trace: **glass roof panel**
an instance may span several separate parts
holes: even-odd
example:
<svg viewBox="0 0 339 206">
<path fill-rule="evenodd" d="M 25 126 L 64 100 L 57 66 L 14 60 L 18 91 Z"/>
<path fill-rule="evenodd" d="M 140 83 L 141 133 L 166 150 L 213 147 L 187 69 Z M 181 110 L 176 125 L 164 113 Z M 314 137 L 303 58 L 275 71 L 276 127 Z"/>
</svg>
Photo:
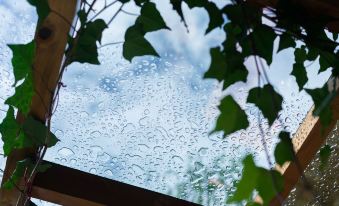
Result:
<svg viewBox="0 0 339 206">
<path fill-rule="evenodd" d="M 100 66 L 81 64 L 73 64 L 68 69 L 62 82 L 67 86 L 61 90 L 58 107 L 53 117 L 52 130 L 61 140 L 57 145 L 49 150 L 44 159 L 134 185 L 207 205 L 223 205 L 227 196 L 234 191 L 234 182 L 241 177 L 241 158 L 248 153 L 254 153 L 257 162 L 263 166 L 268 166 L 260 137 L 257 119 L 257 109 L 252 105 L 244 105 L 248 90 L 257 85 L 257 77 L 254 67 L 250 69 L 248 82 L 236 84 L 226 91 L 222 91 L 222 85 L 213 80 L 203 80 L 202 77 L 209 64 L 209 48 L 219 45 L 226 38 L 218 28 L 207 36 L 204 35 L 208 22 L 207 14 L 198 9 L 190 10 L 185 7 L 184 11 L 187 15 L 187 21 L 190 26 L 188 34 L 178 17 L 173 17 L 174 13 L 170 5 L 159 1 L 157 5 L 172 31 L 164 31 L 148 34 L 147 37 L 155 46 L 162 58 L 146 57 L 137 58 L 130 63 L 122 59 L 122 44 L 110 44 L 122 41 L 125 29 L 134 22 L 135 16 L 124 14 L 119 15 L 108 31 L 104 33 L 103 42 L 105 46 L 100 49 Z M 284 97 L 283 111 L 280 116 L 281 122 L 275 122 L 271 129 L 263 120 L 264 136 L 269 146 L 269 151 L 271 156 L 278 131 L 284 129 L 294 133 L 313 103 L 304 92 L 299 93 L 294 77 L 289 75 L 294 59 L 289 49 L 277 55 L 268 72 L 270 80 Z M 0 60 L 1 64 L 0 75 L 1 105 L 0 118 L 4 118 L 6 107 L 2 102 L 14 91 L 11 87 L 13 80 L 10 63 L 11 53 L 5 44 L 12 43 L 24 43 L 32 39 L 34 33 L 36 18 L 34 10 L 22 1 L 6 1 L 0 2 L 0 12 L 4 20 L 0 24 Z M 219 113 L 217 107 L 221 98 L 227 94 L 232 94 L 245 110 L 250 118 L 250 127 L 246 130 L 235 133 L 223 139 L 221 133 L 209 135 L 214 126 Z M 309 87 L 319 87 L 328 77 L 330 73 L 317 74 L 317 64 L 308 67 Z M 133 13 L 139 12 L 135 5 L 127 5 L 126 10 Z M 250 67 L 254 63 L 249 59 L 247 63 Z M 206 192 L 200 193 L 200 189 Z"/>
</svg>

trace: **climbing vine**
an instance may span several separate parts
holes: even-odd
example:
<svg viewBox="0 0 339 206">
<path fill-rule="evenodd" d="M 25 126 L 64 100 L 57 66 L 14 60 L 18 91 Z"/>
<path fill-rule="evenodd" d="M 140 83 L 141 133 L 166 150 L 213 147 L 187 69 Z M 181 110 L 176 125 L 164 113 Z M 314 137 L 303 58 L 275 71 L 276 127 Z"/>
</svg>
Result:
<svg viewBox="0 0 339 206">
<path fill-rule="evenodd" d="M 250 90 L 247 99 L 247 104 L 254 104 L 268 121 L 270 127 L 275 121 L 280 121 L 278 115 L 282 108 L 283 97 L 276 91 L 270 81 L 264 66 L 273 63 L 274 43 L 279 38 L 278 52 L 288 48 L 294 48 L 295 62 L 291 73 L 295 78 L 300 91 L 305 90 L 313 99 L 315 106 L 313 114 L 320 117 L 323 126 L 328 126 L 332 120 L 332 114 L 330 104 L 336 93 L 336 85 L 329 89 L 326 83 L 322 88 L 312 89 L 303 88 L 308 80 L 305 65 L 307 61 L 319 61 L 319 73 L 331 68 L 332 78 L 339 78 L 339 58 L 337 38 L 338 34 L 330 32 L 326 26 L 334 19 L 324 14 L 316 16 L 311 14 L 302 4 L 291 0 L 278 0 L 274 6 L 263 6 L 250 0 L 234 0 L 222 8 L 217 7 L 215 3 L 205 0 L 169 0 L 189 32 L 188 26 L 182 10 L 182 5 L 186 4 L 190 9 L 198 7 L 206 10 L 210 18 L 206 34 L 217 28 L 222 28 L 227 37 L 220 47 L 210 48 L 211 63 L 203 78 L 215 79 L 222 83 L 224 91 L 236 82 L 247 82 L 248 69 L 244 62 L 249 58 L 254 58 L 255 67 L 259 77 L 257 87 Z M 73 35 L 69 35 L 65 56 L 54 97 L 48 112 L 46 124 L 42 123 L 29 114 L 32 98 L 35 94 L 33 78 L 33 64 L 35 56 L 36 46 L 35 40 L 25 44 L 8 45 L 13 54 L 12 63 L 13 68 L 15 93 L 5 101 L 9 108 L 6 116 L 0 126 L 0 131 L 4 144 L 3 148 L 5 156 L 10 155 L 14 150 L 26 148 L 38 148 L 37 158 L 20 160 L 11 178 L 3 184 L 4 188 L 11 189 L 15 187 L 19 179 L 23 176 L 28 176 L 28 186 L 35 172 L 44 172 L 50 166 L 41 164 L 41 160 L 47 148 L 54 146 L 58 140 L 56 136 L 50 132 L 50 121 L 57 97 L 62 86 L 62 76 L 67 66 L 75 62 L 93 64 L 100 64 L 98 57 L 98 46 L 101 42 L 102 34 L 122 9 L 131 0 L 117 0 L 109 4 L 105 3 L 104 7 L 98 11 L 92 10 L 97 0 L 89 1 L 82 0 L 80 9 L 77 13 L 80 25 Z M 254 162 L 252 155 L 248 155 L 243 161 L 243 172 L 234 194 L 228 199 L 228 203 L 240 203 L 244 201 L 251 205 L 268 205 L 273 198 L 279 196 L 279 192 L 283 190 L 283 176 L 274 169 L 267 169 L 257 166 Z M 157 52 L 145 37 L 147 33 L 169 28 L 157 9 L 156 4 L 148 0 L 134 0 L 135 4 L 140 7 L 140 14 L 133 25 L 127 29 L 123 46 L 123 57 L 129 61 L 138 56 L 148 55 L 159 56 Z M 230 134 L 248 127 L 249 123 L 246 113 L 232 96 L 228 95 L 222 99 L 219 106 L 220 114 L 217 120 L 215 128 L 211 133 L 222 131 L 225 138 Z M 280 141 L 277 145 L 274 152 L 275 162 L 281 166 L 288 161 L 293 161 L 298 164 L 291 140 L 291 135 L 283 130 L 279 135 Z M 26 0 L 35 7 L 38 15 L 38 28 L 44 21 L 51 11 L 46 0 Z M 120 4 L 119 9 L 107 22 L 99 17 L 102 12 L 111 8 L 115 4 Z M 326 145 L 321 151 L 324 163 L 330 154 L 330 149 Z M 263 201 L 262 203 L 254 203 L 252 198 L 255 191 L 259 194 Z M 16 112 L 21 114 L 25 120 L 19 123 L 15 117 Z M 23 191 L 28 204 L 27 187 Z M 273 168 L 273 164 L 268 156 L 269 165 Z M 266 83 L 261 88 L 260 80 Z"/>
</svg>

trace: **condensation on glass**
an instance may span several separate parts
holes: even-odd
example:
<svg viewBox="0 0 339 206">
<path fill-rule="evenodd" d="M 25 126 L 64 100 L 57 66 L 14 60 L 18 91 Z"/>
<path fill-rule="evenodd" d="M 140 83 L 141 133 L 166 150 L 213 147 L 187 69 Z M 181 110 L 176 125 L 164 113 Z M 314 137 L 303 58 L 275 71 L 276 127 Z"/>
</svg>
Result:
<svg viewBox="0 0 339 206">
<path fill-rule="evenodd" d="M 248 153 L 255 154 L 257 164 L 268 167 L 261 139 L 262 135 L 258 128 L 258 111 L 253 105 L 245 105 L 248 90 L 256 85 L 254 72 L 250 70 L 249 84 L 242 83 L 235 85 L 228 91 L 222 93 L 222 85 L 213 80 L 203 80 L 202 76 L 208 65 L 208 50 L 201 52 L 200 63 L 181 47 L 171 48 L 175 43 L 162 45 L 160 54 L 161 58 L 149 57 L 136 58 L 131 64 L 121 57 L 122 46 L 118 44 L 104 47 L 99 50 L 101 65 L 74 64 L 67 69 L 63 82 L 66 87 L 62 88 L 56 112 L 53 116 L 52 130 L 61 141 L 54 147 L 48 150 L 46 160 L 95 174 L 206 205 L 224 205 L 226 199 L 235 189 L 235 184 L 241 174 L 241 160 Z M 6 43 L 26 43 L 32 39 L 34 34 L 36 18 L 34 10 L 22 1 L 11 1 L 7 0 L 0 3 L 0 15 L 2 19 L 0 26 L 0 95 L 0 118 L 4 118 L 6 108 L 3 101 L 13 93 L 13 77 L 10 63 L 11 51 L 6 47 Z M 287 56 L 288 52 L 282 57 L 278 57 L 277 63 L 267 70 L 272 75 L 278 71 L 278 75 L 272 77 L 272 82 L 284 96 L 283 111 L 273 126 L 269 127 L 267 121 L 263 120 L 264 137 L 269 146 L 269 152 L 271 159 L 278 132 L 284 130 L 295 132 L 312 104 L 309 97 L 303 92 L 299 93 L 294 80 L 284 68 L 292 68 L 293 59 Z M 217 108 L 220 98 L 230 93 L 242 105 L 250 119 L 250 127 L 224 138 L 221 133 L 209 135 L 214 126 L 219 112 Z M 176 41 L 182 37 L 180 33 L 173 37 L 163 31 L 155 43 Z M 120 27 L 116 26 L 105 32 L 103 42 L 111 43 L 118 40 L 112 38 Z M 204 38 L 204 26 L 196 24 L 190 28 L 190 32 L 201 32 L 200 38 Z M 196 18 L 194 22 L 199 22 L 204 15 L 199 12 L 187 18 Z M 198 40 L 190 45 L 194 48 L 188 51 L 200 52 Z M 208 19 L 205 14 L 205 27 Z M 2 156 L 0 162 L 5 165 Z M 40 205 L 46 204 L 37 202 Z"/>
<path fill-rule="evenodd" d="M 338 162 L 339 150 L 338 144 L 339 136 L 339 121 L 338 121 L 332 132 L 329 135 L 325 143 L 330 146 L 332 151 L 330 156 L 326 165 L 321 167 L 321 164 L 319 152 L 317 153 L 315 157 L 312 161 L 307 167 L 305 171 L 305 175 L 308 182 L 310 182 L 312 189 L 305 188 L 303 182 L 299 180 L 296 187 L 292 191 L 286 201 L 286 206 L 302 205 L 309 206 L 319 206 L 324 205 L 335 206 L 339 204 L 339 184 L 338 180 L 339 166 Z"/>
</svg>

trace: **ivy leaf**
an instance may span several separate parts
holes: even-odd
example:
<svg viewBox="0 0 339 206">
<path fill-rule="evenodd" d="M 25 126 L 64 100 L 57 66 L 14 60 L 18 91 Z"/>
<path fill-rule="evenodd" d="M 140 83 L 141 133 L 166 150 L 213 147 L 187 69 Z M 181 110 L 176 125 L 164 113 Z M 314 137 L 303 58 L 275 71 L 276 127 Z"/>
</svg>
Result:
<svg viewBox="0 0 339 206">
<path fill-rule="evenodd" d="M 98 59 L 98 53 L 97 42 L 101 43 L 102 33 L 107 27 L 107 26 L 104 20 L 100 19 L 96 19 L 95 21 L 89 22 L 82 26 L 82 29 L 78 32 L 77 37 L 76 37 L 70 41 L 70 48 L 66 51 L 71 53 L 70 62 L 69 64 L 73 62 L 86 63 L 94 64 L 99 65 L 100 63 Z"/>
<path fill-rule="evenodd" d="M 19 181 L 25 174 L 26 173 L 28 174 L 32 172 L 35 166 L 34 162 L 30 158 L 26 158 L 26 159 L 19 161 L 16 163 L 16 167 L 13 173 L 9 179 L 9 180 L 4 183 L 2 187 L 5 189 L 13 189 L 15 186 Z M 39 164 L 36 171 L 39 172 L 44 172 L 49 168 L 52 166 L 49 164 Z"/>
<path fill-rule="evenodd" d="M 27 115 L 30 110 L 31 102 L 32 102 L 32 98 L 34 94 L 34 91 L 33 78 L 31 73 L 28 73 L 23 83 L 15 88 L 15 92 L 13 96 L 9 97 L 4 103 L 15 107 L 21 112 L 25 115 Z"/>
<path fill-rule="evenodd" d="M 291 47 L 294 48 L 296 47 L 296 43 L 293 38 L 289 34 L 285 33 L 280 36 L 279 47 L 277 52 L 279 52 L 283 50 Z"/>
<path fill-rule="evenodd" d="M 279 135 L 280 142 L 277 145 L 274 152 L 275 159 L 278 164 L 281 165 L 288 161 L 292 161 L 294 155 L 292 151 L 293 151 L 293 145 L 290 137 L 290 133 L 286 132 L 281 132 Z"/>
<path fill-rule="evenodd" d="M 15 81 L 14 85 L 16 85 L 18 81 L 24 79 L 27 75 L 27 74 L 32 72 L 32 67 L 34 59 L 36 46 L 35 41 L 33 41 L 27 44 L 12 44 L 7 46 L 12 50 L 13 55 L 12 62 L 13 70 Z"/>
<path fill-rule="evenodd" d="M 147 2 L 149 2 L 149 0 L 134 0 L 135 4 L 139 6 L 143 6 L 141 5 Z M 126 3 L 130 0 L 118 0 L 123 3 Z"/>
<path fill-rule="evenodd" d="M 269 170 L 262 168 L 258 168 L 259 174 L 257 181 L 257 186 L 256 188 L 260 196 L 263 200 L 264 204 L 262 205 L 266 206 L 270 206 L 270 202 L 277 194 L 277 192 L 281 192 L 283 190 L 283 186 L 284 180 L 282 176 L 279 172 L 273 170 Z"/>
<path fill-rule="evenodd" d="M 220 104 L 218 107 L 221 113 L 218 118 L 217 121 L 215 129 L 210 133 L 213 133 L 219 131 L 224 131 L 224 137 L 232 133 L 242 129 L 246 129 L 249 125 L 248 119 L 246 114 L 231 96 L 227 96 L 223 99 L 222 99 Z"/>
<path fill-rule="evenodd" d="M 9 180 L 4 183 L 3 186 L 4 189 L 13 189 L 17 183 L 18 183 L 20 179 L 25 173 L 27 167 L 33 164 L 32 163 L 32 162 L 30 158 L 19 161 L 16 163 L 16 167 L 14 171 Z"/>
<path fill-rule="evenodd" d="M 299 48 L 296 48 L 294 54 L 295 58 L 295 62 L 298 63 L 304 63 L 305 61 L 308 57 L 308 55 L 306 51 L 305 46 L 303 46 Z"/>
<path fill-rule="evenodd" d="M 177 12 L 181 19 L 181 20 L 184 24 L 186 28 L 188 27 L 185 19 L 184 16 L 182 9 L 182 4 L 183 0 L 170 0 L 170 2 L 172 5 L 173 9 Z"/>
<path fill-rule="evenodd" d="M 146 2 L 142 7 L 140 12 L 140 16 L 137 18 L 136 23 L 137 24 L 141 24 L 144 32 L 150 32 L 162 29 L 170 29 L 166 24 L 161 16 L 159 12 L 156 8 L 155 4 L 151 2 Z"/>
<path fill-rule="evenodd" d="M 332 119 L 332 114 L 330 106 L 330 104 L 335 96 L 336 96 L 336 92 L 335 91 L 331 92 L 328 90 L 327 84 L 325 84 L 322 88 L 310 89 L 305 89 L 307 93 L 311 96 L 315 106 L 313 113 L 314 116 L 319 116 L 322 124 L 325 127 L 329 125 Z"/>
<path fill-rule="evenodd" d="M 38 24 L 39 24 L 47 17 L 50 12 L 50 8 L 48 2 L 48 0 L 27 0 L 29 4 L 36 7 L 36 9 L 38 16 Z"/>
<path fill-rule="evenodd" d="M 87 12 L 83 9 L 81 10 L 79 10 L 77 14 L 77 15 L 79 18 L 81 25 L 85 25 L 87 20 L 88 16 Z"/>
<path fill-rule="evenodd" d="M 222 10 L 227 16 L 228 19 L 233 23 L 245 30 L 247 30 L 249 26 L 256 26 L 261 24 L 262 14 L 262 9 L 256 6 L 253 6 L 249 4 L 246 4 L 246 6 L 236 3 L 238 4 L 229 4 L 225 6 Z"/>
<path fill-rule="evenodd" d="M 136 20 L 135 24 L 127 29 L 125 36 L 125 41 L 123 45 L 123 54 L 124 58 L 130 61 L 137 56 L 150 55 L 159 56 L 158 54 L 149 42 L 144 37 L 147 32 L 155 31 L 161 29 L 170 29 L 166 25 L 159 12 L 156 8 L 155 3 L 147 2 L 142 5 L 141 12 L 140 16 Z"/>
<path fill-rule="evenodd" d="M 279 172 L 273 170 L 269 170 L 256 166 L 253 159 L 253 155 L 248 155 L 243 161 L 243 165 L 244 167 L 242 176 L 240 180 L 236 186 L 236 190 L 232 197 L 228 199 L 227 203 L 240 203 L 245 200 L 247 200 L 251 197 L 254 190 L 257 190 L 260 196 L 263 200 L 263 206 L 269 205 L 271 200 L 276 196 L 276 193 L 282 191 L 283 187 L 283 178 Z M 254 205 L 250 203 L 249 205 Z"/>
<path fill-rule="evenodd" d="M 320 150 L 319 154 L 320 160 L 320 169 L 323 169 L 327 164 L 332 151 L 332 148 L 328 145 L 323 146 Z"/>
<path fill-rule="evenodd" d="M 210 50 L 211 58 L 211 64 L 209 70 L 205 73 L 204 78 L 212 78 L 216 79 L 220 81 L 224 81 L 223 88 L 225 89 L 231 85 L 239 81 L 241 81 L 245 82 L 247 78 L 248 72 L 246 68 L 243 64 L 244 60 L 239 52 L 235 50 L 231 53 L 232 52 L 227 52 L 228 56 L 227 56 L 221 51 L 219 47 L 215 47 L 217 48 L 213 48 Z"/>
<path fill-rule="evenodd" d="M 13 107 L 10 106 L 5 117 L 0 125 L 0 132 L 2 137 L 3 143 L 3 147 L 4 155 L 7 156 L 16 148 L 16 139 L 17 139 L 19 135 L 23 135 L 24 134 L 20 133 L 20 126 L 17 122 L 14 115 L 14 111 Z"/>
<path fill-rule="evenodd" d="M 30 200 L 29 201 L 28 206 L 37 206 L 35 203 Z"/>
<path fill-rule="evenodd" d="M 144 38 L 144 34 L 142 33 L 142 29 L 139 25 L 135 25 L 129 28 L 128 28 L 125 34 L 125 41 L 123 45 L 123 54 L 124 58 L 130 61 L 135 57 L 138 56 L 149 55 L 153 55 L 159 57 L 158 53 L 155 50 L 149 42 Z"/>
<path fill-rule="evenodd" d="M 274 45 L 274 41 L 277 35 L 271 27 L 264 25 L 260 25 L 256 27 L 254 27 L 252 32 L 243 39 L 240 43 L 240 44 L 242 48 L 242 52 L 245 56 L 256 55 L 265 59 L 269 66 L 272 62 L 272 57 Z"/>
<path fill-rule="evenodd" d="M 282 108 L 282 101 L 283 99 L 281 95 L 275 92 L 275 91 L 271 85 L 267 84 L 262 88 L 259 87 L 251 89 L 248 96 L 247 101 L 248 103 L 252 103 L 256 105 L 262 112 L 264 117 L 268 119 L 269 124 L 272 125 L 274 121 L 277 117 L 279 112 Z"/>
<path fill-rule="evenodd" d="M 253 157 L 254 156 L 248 155 L 243 161 L 243 169 L 242 176 L 240 180 L 237 184 L 235 193 L 227 200 L 227 203 L 233 203 L 240 202 L 243 200 L 248 199 L 250 198 L 253 191 L 256 188 L 257 184 L 257 180 L 260 174 L 254 162 Z"/>
<path fill-rule="evenodd" d="M 295 76 L 297 83 L 299 87 L 299 91 L 301 91 L 306 83 L 307 83 L 308 79 L 306 69 L 303 63 L 294 63 L 293 65 L 293 69 L 291 73 L 294 77 Z"/>
<path fill-rule="evenodd" d="M 29 200 L 28 205 L 29 206 L 37 206 L 33 201 Z"/>
<path fill-rule="evenodd" d="M 338 55 L 336 56 L 335 54 L 323 51 L 320 51 L 319 53 L 320 57 L 319 59 L 320 69 L 318 73 L 325 71 L 330 67 L 339 68 L 339 59 Z"/>
<path fill-rule="evenodd" d="M 26 136 L 29 138 L 33 145 L 37 146 L 41 146 L 46 144 L 47 147 L 51 147 L 55 145 L 59 140 L 57 138 L 53 133 L 49 131 L 47 127 L 39 121 L 35 120 L 32 116 L 28 116 L 25 121 L 23 125 L 23 129 Z M 48 137 L 47 141 L 46 139 L 47 135 Z"/>
<path fill-rule="evenodd" d="M 198 7 L 203 8 L 207 11 L 208 14 L 210 19 L 208 27 L 206 31 L 206 35 L 207 34 L 214 29 L 218 27 L 221 27 L 224 22 L 223 18 L 222 13 L 218 8 L 215 3 L 205 0 L 170 0 L 171 5 L 172 3 L 173 8 L 178 14 L 181 18 L 182 22 L 183 21 L 186 28 L 188 27 L 183 14 L 182 7 L 182 2 L 186 3 L 190 9 Z"/>
</svg>

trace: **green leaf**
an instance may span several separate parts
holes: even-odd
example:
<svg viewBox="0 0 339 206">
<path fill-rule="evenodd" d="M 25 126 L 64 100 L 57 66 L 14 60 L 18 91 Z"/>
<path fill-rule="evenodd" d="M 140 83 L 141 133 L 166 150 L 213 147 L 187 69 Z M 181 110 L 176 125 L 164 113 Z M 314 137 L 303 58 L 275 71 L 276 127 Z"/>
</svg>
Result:
<svg viewBox="0 0 339 206">
<path fill-rule="evenodd" d="M 26 159 L 19 161 L 16 163 L 16 167 L 14 171 L 9 180 L 4 183 L 2 187 L 5 189 L 13 189 L 15 186 L 19 181 L 24 175 L 27 167 L 31 166 L 32 164 L 32 163 L 31 159 Z"/>
<path fill-rule="evenodd" d="M 14 111 L 13 107 L 10 106 L 5 117 L 0 125 L 0 131 L 2 138 L 3 143 L 3 147 L 4 155 L 7 156 L 16 148 L 16 139 L 17 139 L 19 135 L 23 135 L 24 134 L 20 133 L 20 126 L 17 122 L 14 115 Z"/>
<path fill-rule="evenodd" d="M 320 160 L 320 169 L 323 169 L 327 164 L 332 151 L 332 148 L 328 145 L 323 146 L 320 150 L 319 154 Z"/>
<path fill-rule="evenodd" d="M 137 18 L 136 23 L 137 24 L 141 24 L 144 32 L 149 32 L 156 31 L 162 29 L 169 29 L 161 16 L 159 12 L 156 8 L 155 4 L 151 2 L 146 2 L 142 7 L 140 12 L 140 16 Z"/>
<path fill-rule="evenodd" d="M 279 47 L 277 52 L 279 52 L 283 50 L 291 47 L 294 48 L 296 47 L 296 43 L 294 39 L 293 40 L 292 36 L 286 33 L 284 33 L 280 36 Z"/>
<path fill-rule="evenodd" d="M 295 62 L 298 63 L 305 63 L 303 62 L 307 59 L 307 55 L 308 56 L 306 51 L 305 46 L 300 47 L 302 48 L 296 48 L 294 54 L 295 58 Z"/>
<path fill-rule="evenodd" d="M 259 195 L 263 200 L 263 205 L 268 206 L 271 200 L 276 196 L 277 192 L 281 192 L 283 188 L 283 182 L 284 184 L 283 178 L 279 172 L 273 170 L 269 170 L 256 166 L 253 159 L 253 156 L 249 155 L 243 160 L 243 172 L 242 176 L 240 180 L 237 184 L 235 193 L 228 199 L 227 203 L 241 203 L 242 201 L 250 199 L 254 190 L 258 191 Z M 254 205 L 250 203 L 249 205 Z"/>
<path fill-rule="evenodd" d="M 172 5 L 173 9 L 177 12 L 181 19 L 181 20 L 184 24 L 186 28 L 188 27 L 185 19 L 184 16 L 182 9 L 182 4 L 183 0 L 170 0 L 170 2 Z"/>
<path fill-rule="evenodd" d="M 150 55 L 159 56 L 158 54 L 149 42 L 144 38 L 144 34 L 142 33 L 142 29 L 139 25 L 135 25 L 129 28 L 128 28 L 125 34 L 125 41 L 123 45 L 123 54 L 124 58 L 130 61 L 135 57 L 137 56 Z"/>
<path fill-rule="evenodd" d="M 281 165 L 288 161 L 292 161 L 294 156 L 293 152 L 293 145 L 290 136 L 291 135 L 287 132 L 281 132 L 279 135 L 280 141 L 277 145 L 274 152 L 275 159 L 278 164 Z"/>
<path fill-rule="evenodd" d="M 262 25 L 255 27 L 251 33 L 245 37 L 243 41 L 239 42 L 242 48 L 242 52 L 245 56 L 256 55 L 265 59 L 269 66 L 272 62 L 272 58 L 274 45 L 274 41 L 277 35 L 271 27 L 265 25 Z"/>
<path fill-rule="evenodd" d="M 83 9 L 81 10 L 79 10 L 77 14 L 79 18 L 81 25 L 85 25 L 87 20 L 88 15 L 86 11 Z"/>
<path fill-rule="evenodd" d="M 206 34 L 218 27 L 221 27 L 224 22 L 223 18 L 222 13 L 218 8 L 215 3 L 205 0 L 170 0 L 171 5 L 172 3 L 173 8 L 178 14 L 181 18 L 185 25 L 187 28 L 187 24 L 184 17 L 182 10 L 182 2 L 186 3 L 190 9 L 198 7 L 200 8 L 204 8 L 207 12 L 209 16 L 210 21 L 208 27 L 206 31 Z"/>
<path fill-rule="evenodd" d="M 28 116 L 25 121 L 23 125 L 23 129 L 25 134 L 30 140 L 32 145 L 39 146 L 45 145 L 45 143 L 47 147 L 51 147 L 55 145 L 59 140 L 57 138 L 53 133 L 49 131 L 47 127 L 39 121 L 35 120 L 32 116 Z M 48 138 L 48 139 L 45 138 L 49 137 Z"/>
<path fill-rule="evenodd" d="M 26 159 L 19 161 L 16 163 L 16 167 L 13 173 L 9 179 L 4 183 L 2 187 L 5 189 L 13 189 L 15 186 L 25 174 L 30 174 L 33 170 L 35 166 L 35 163 L 30 158 L 26 158 Z M 37 166 L 36 172 L 44 172 L 51 167 L 51 164 L 41 164 Z"/>
<path fill-rule="evenodd" d="M 331 109 L 330 104 L 336 95 L 336 91 L 330 92 L 326 83 L 322 88 L 310 89 L 305 89 L 307 93 L 311 96 L 315 106 L 313 113 L 314 116 L 319 116 L 321 122 L 324 127 L 328 126 L 332 120 L 332 113 Z"/>
<path fill-rule="evenodd" d="M 4 103 L 15 107 L 21 112 L 25 115 L 27 115 L 30 110 L 30 108 L 32 100 L 33 94 L 34 96 L 34 91 L 33 78 L 31 73 L 28 73 L 28 74 L 23 83 L 15 88 L 15 92 L 13 96 L 9 97 Z"/>
<path fill-rule="evenodd" d="M 338 40 L 338 33 L 334 33 L 333 31 L 332 36 L 333 34 L 333 40 L 336 41 Z"/>
<path fill-rule="evenodd" d="M 269 125 L 272 125 L 274 121 L 278 116 L 279 111 L 282 109 L 282 101 L 283 99 L 281 95 L 275 92 L 275 91 L 271 85 L 268 84 L 264 86 L 264 88 L 257 87 L 250 90 L 249 93 L 247 100 L 248 103 L 254 103 L 262 112 L 264 117 L 268 119 Z"/>
<path fill-rule="evenodd" d="M 134 0 L 135 4 L 139 6 L 143 6 L 141 5 L 147 2 L 149 2 L 149 0 Z M 130 0 L 118 0 L 123 3 L 126 3 Z"/>
<path fill-rule="evenodd" d="M 37 206 L 35 203 L 30 200 L 29 201 L 28 206 Z"/>
<path fill-rule="evenodd" d="M 149 42 L 144 37 L 146 33 L 162 29 L 170 29 L 166 25 L 160 14 L 156 8 L 155 4 L 150 2 L 145 2 L 142 6 L 140 16 L 136 20 L 135 24 L 127 29 L 125 36 L 125 41 L 123 45 L 123 54 L 124 58 L 130 61 L 137 56 L 150 55 L 159 56 L 158 54 Z"/>
<path fill-rule="evenodd" d="M 269 170 L 262 168 L 258 168 L 259 176 L 258 174 L 257 184 L 256 188 L 260 196 L 263 200 L 264 206 L 268 206 L 270 205 L 270 201 L 277 195 L 277 193 L 282 191 L 283 190 L 283 186 L 284 180 L 282 176 L 279 172 L 273 170 Z"/>
<path fill-rule="evenodd" d="M 32 68 L 34 59 L 36 46 L 35 41 L 33 41 L 27 44 L 18 44 L 14 45 L 14 44 L 8 46 L 12 51 L 13 55 L 12 62 L 13 70 L 15 81 L 14 85 L 16 85 L 18 81 L 24 79 L 28 74 L 32 72 Z"/>
<path fill-rule="evenodd" d="M 306 83 L 307 83 L 308 79 L 306 69 L 303 63 L 294 63 L 293 65 L 293 69 L 291 73 L 294 77 L 295 76 L 297 83 L 299 87 L 299 91 L 301 91 Z"/>
<path fill-rule="evenodd" d="M 254 26 L 261 25 L 262 19 L 262 9 L 256 6 L 253 6 L 249 4 L 243 5 L 236 3 L 238 4 L 229 4 L 224 7 L 222 11 L 226 14 L 228 19 L 233 23 L 245 30 L 249 29 L 249 27 Z"/>
<path fill-rule="evenodd" d="M 244 65 L 244 59 L 238 51 L 234 50 L 233 53 L 229 52 L 228 51 L 227 56 L 221 51 L 219 47 L 215 47 L 217 48 L 213 48 L 210 50 L 211 58 L 211 64 L 209 70 L 205 73 L 204 78 L 212 78 L 216 79 L 220 81 L 224 81 L 223 88 L 225 89 L 231 85 L 239 81 L 241 81 L 246 82 L 247 78 L 248 72 L 245 66 Z"/>
<path fill-rule="evenodd" d="M 246 129 L 249 125 L 248 119 L 246 114 L 231 96 L 227 96 L 223 99 L 222 99 L 220 104 L 218 107 L 221 113 L 218 118 L 217 121 L 215 129 L 210 133 L 213 133 L 219 131 L 224 131 L 224 137 L 232 133 L 242 129 Z"/>
<path fill-rule="evenodd" d="M 27 0 L 29 4 L 36 7 L 36 9 L 38 16 L 38 24 L 39 24 L 47 17 L 50 12 L 50 8 L 48 2 L 48 0 Z"/>
<path fill-rule="evenodd" d="M 243 161 L 243 166 L 244 166 L 241 179 L 240 180 L 236 185 L 236 190 L 234 194 L 227 201 L 227 203 L 233 203 L 240 202 L 243 200 L 249 199 L 251 196 L 253 191 L 256 187 L 258 182 L 257 181 L 260 174 L 258 169 L 255 164 L 252 155 L 248 155 Z"/>
<path fill-rule="evenodd" d="M 107 26 L 104 20 L 100 19 L 96 19 L 96 20 L 92 22 L 88 22 L 84 25 L 82 27 L 75 38 L 71 40 L 70 44 L 70 48 L 66 51 L 71 54 L 70 55 L 70 62 L 69 64 L 73 62 L 86 63 L 94 64 L 99 65 L 100 63 L 98 59 L 98 53 L 97 42 L 101 42 L 102 35 L 103 31 L 107 28 Z"/>
<path fill-rule="evenodd" d="M 327 52 L 323 51 L 321 51 L 319 52 L 320 56 L 319 61 L 320 66 L 319 73 L 325 71 L 329 68 L 331 67 L 335 68 L 339 68 L 339 56 L 332 53 Z"/>
</svg>

